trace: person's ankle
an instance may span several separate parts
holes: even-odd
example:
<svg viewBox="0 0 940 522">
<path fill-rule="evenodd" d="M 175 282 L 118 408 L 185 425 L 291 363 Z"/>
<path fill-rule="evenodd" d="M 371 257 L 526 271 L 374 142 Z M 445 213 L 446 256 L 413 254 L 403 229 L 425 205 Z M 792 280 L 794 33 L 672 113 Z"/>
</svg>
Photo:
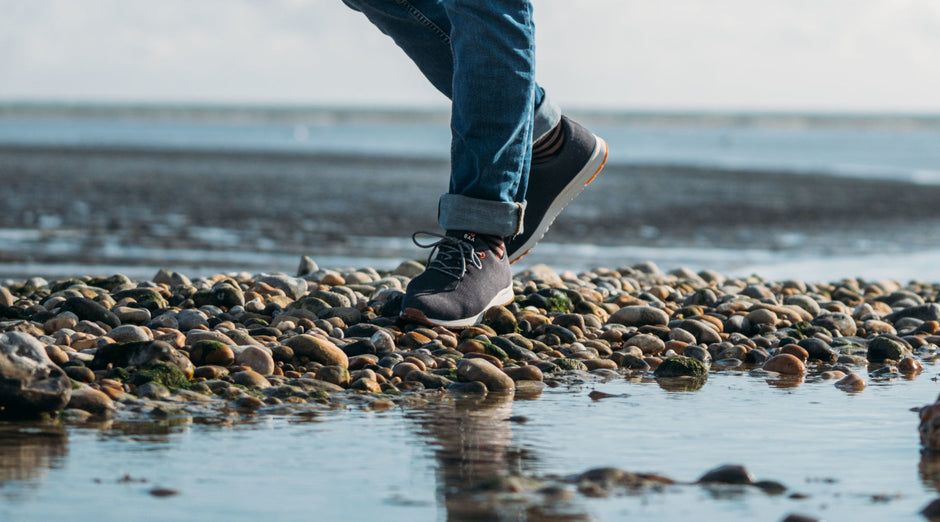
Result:
<svg viewBox="0 0 940 522">
<path fill-rule="evenodd" d="M 557 156 L 565 140 L 565 135 L 564 128 L 560 120 L 555 127 L 537 141 L 533 143 L 532 158 L 532 163 L 540 163 L 548 161 Z"/>
</svg>

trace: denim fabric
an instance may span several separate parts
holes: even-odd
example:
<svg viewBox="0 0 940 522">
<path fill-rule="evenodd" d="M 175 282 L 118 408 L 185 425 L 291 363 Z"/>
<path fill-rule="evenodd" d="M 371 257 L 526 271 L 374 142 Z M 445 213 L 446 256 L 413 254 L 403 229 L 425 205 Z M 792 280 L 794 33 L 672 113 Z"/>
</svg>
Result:
<svg viewBox="0 0 940 522">
<path fill-rule="evenodd" d="M 400 46 L 435 87 L 452 100 L 451 131 L 452 135 L 450 191 L 440 198 L 439 223 L 446 230 L 464 229 L 481 233 L 511 236 L 520 231 L 528 176 L 532 142 L 552 129 L 560 120 L 560 111 L 534 80 L 534 29 L 531 0 L 343 0 L 347 5 L 359 11 Z"/>
</svg>

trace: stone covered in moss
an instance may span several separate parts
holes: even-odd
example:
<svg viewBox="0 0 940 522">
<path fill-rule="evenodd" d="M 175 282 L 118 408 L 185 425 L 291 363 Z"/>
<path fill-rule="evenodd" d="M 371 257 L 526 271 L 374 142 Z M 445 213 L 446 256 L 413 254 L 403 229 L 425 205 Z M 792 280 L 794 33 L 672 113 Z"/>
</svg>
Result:
<svg viewBox="0 0 940 522">
<path fill-rule="evenodd" d="M 154 382 L 163 386 L 169 390 L 182 389 L 189 389 L 190 383 L 181 369 L 174 365 L 161 363 L 154 363 L 147 368 L 139 371 L 131 376 L 131 383 L 138 386 L 150 382 Z"/>
<path fill-rule="evenodd" d="M 662 362 L 654 372 L 654 377 L 686 377 L 707 378 L 708 371 L 704 364 L 700 361 L 690 357 L 669 357 Z"/>
</svg>

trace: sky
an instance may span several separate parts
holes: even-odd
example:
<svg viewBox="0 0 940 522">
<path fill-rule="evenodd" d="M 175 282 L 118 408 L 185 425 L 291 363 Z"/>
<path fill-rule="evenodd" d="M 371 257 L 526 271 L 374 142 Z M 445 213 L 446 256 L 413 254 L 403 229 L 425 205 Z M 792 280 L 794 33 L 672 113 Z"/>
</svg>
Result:
<svg viewBox="0 0 940 522">
<path fill-rule="evenodd" d="M 534 0 L 538 80 L 563 107 L 584 109 L 838 111 L 940 113 L 940 0 Z M 391 41 L 339 0 L 0 0 L 0 101 L 138 102 L 447 107 L 447 101 L 432 88 Z"/>
</svg>

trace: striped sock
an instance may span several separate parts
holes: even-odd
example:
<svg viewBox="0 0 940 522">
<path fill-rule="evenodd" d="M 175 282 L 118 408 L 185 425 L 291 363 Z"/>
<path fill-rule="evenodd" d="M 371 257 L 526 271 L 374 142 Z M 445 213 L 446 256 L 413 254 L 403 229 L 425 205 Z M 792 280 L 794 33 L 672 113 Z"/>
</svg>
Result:
<svg viewBox="0 0 940 522">
<path fill-rule="evenodd" d="M 500 259 L 504 257 L 506 253 L 505 243 L 502 237 L 481 234 L 479 237 L 483 239 L 487 244 L 492 252 Z"/>
<path fill-rule="evenodd" d="M 532 163 L 541 163 L 549 160 L 555 157 L 564 143 L 565 133 L 560 121 L 552 130 L 533 144 L 532 159 Z"/>
</svg>

